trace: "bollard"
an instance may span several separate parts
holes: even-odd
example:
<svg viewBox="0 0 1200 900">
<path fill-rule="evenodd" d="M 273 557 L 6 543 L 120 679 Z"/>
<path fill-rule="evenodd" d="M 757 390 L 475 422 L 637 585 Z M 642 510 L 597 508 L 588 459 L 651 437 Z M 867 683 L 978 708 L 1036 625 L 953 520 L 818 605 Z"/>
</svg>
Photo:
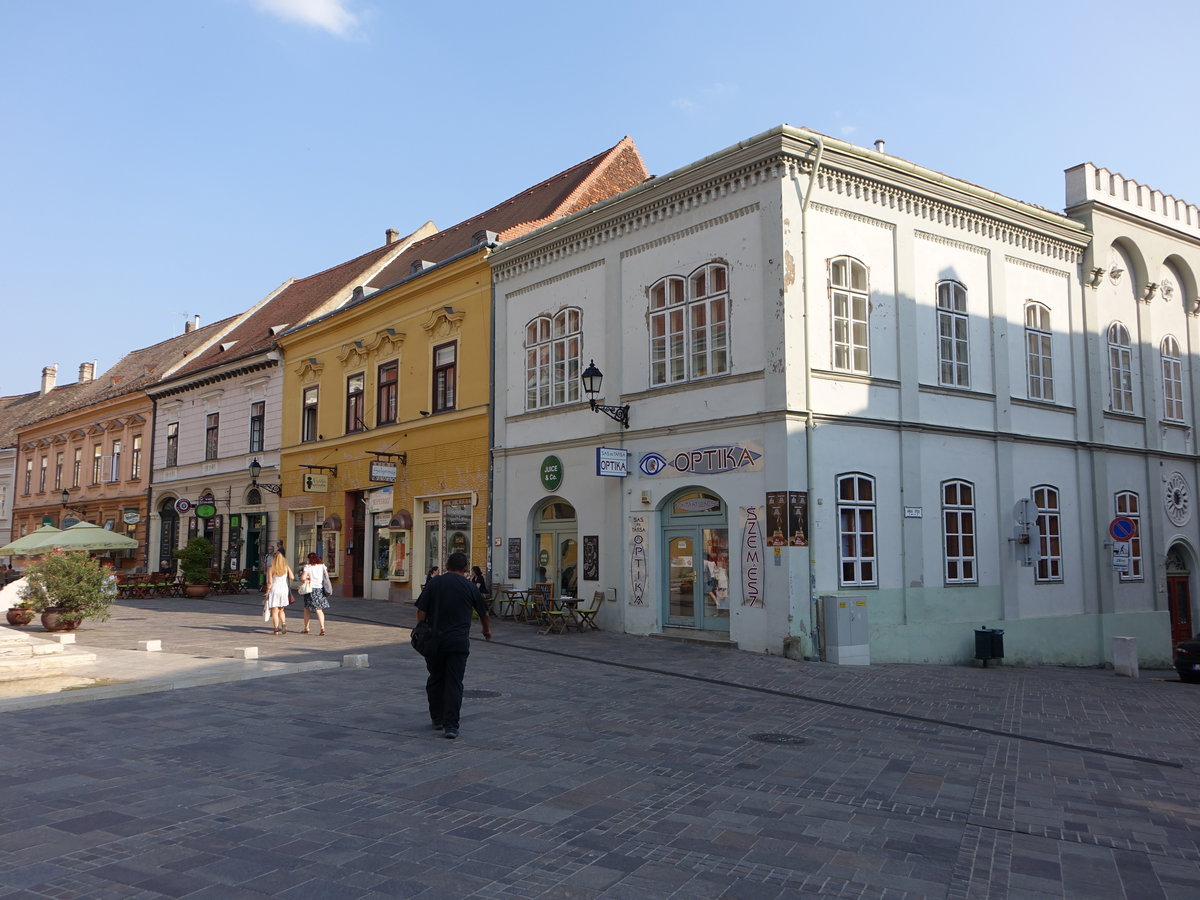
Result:
<svg viewBox="0 0 1200 900">
<path fill-rule="evenodd" d="M 51 639 L 62 645 L 76 643 L 76 635 L 73 633 L 59 633 L 57 634 L 52 634 Z"/>
<path fill-rule="evenodd" d="M 1119 676 L 1126 676 L 1135 679 L 1139 677 L 1137 642 L 1135 637 L 1125 636 L 1113 636 L 1112 641 L 1112 653 L 1114 673 Z"/>
<path fill-rule="evenodd" d="M 349 668 L 365 668 L 369 667 L 368 654 L 348 654 L 343 656 L 342 667 Z"/>
<path fill-rule="evenodd" d="M 234 658 L 247 659 L 259 659 L 259 648 L 256 646 L 248 647 L 234 647 Z"/>
<path fill-rule="evenodd" d="M 147 640 L 145 641 L 138 641 L 138 650 L 149 652 L 157 652 L 161 651 L 161 640 Z"/>
</svg>

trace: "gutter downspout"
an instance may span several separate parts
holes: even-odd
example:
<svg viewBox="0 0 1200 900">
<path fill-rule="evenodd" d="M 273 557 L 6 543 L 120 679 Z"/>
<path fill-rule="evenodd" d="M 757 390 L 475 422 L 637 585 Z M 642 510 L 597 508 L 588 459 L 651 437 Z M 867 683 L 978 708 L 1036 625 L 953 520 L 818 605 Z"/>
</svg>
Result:
<svg viewBox="0 0 1200 900">
<path fill-rule="evenodd" d="M 808 185 L 802 198 L 801 211 L 802 252 L 801 257 L 801 287 L 803 303 L 803 338 L 805 359 L 804 380 L 806 410 L 805 448 L 806 458 L 806 487 L 810 500 L 810 516 L 815 515 L 814 490 L 814 465 L 813 456 L 815 424 L 812 395 L 812 367 L 808 280 L 808 235 L 807 212 L 824 152 L 824 142 L 818 134 L 809 134 L 805 136 L 814 143 L 815 153 Z M 810 614 L 811 658 L 825 659 L 820 652 L 820 635 L 817 620 L 816 571 L 816 546 L 818 529 L 809 526 L 808 531 L 808 543 Z"/>
<path fill-rule="evenodd" d="M 497 294 L 494 270 L 485 257 L 491 283 L 490 287 L 489 336 L 489 366 L 488 460 L 486 523 L 487 552 L 485 561 L 491 583 L 498 581 L 496 574 L 497 563 L 493 545 L 494 519 L 495 476 L 496 396 L 496 383 L 495 370 L 496 348 Z M 497 241 L 486 244 L 488 253 L 501 245 Z"/>
<path fill-rule="evenodd" d="M 146 572 L 151 572 L 149 561 L 150 555 L 152 516 L 154 512 L 153 505 L 154 471 L 154 452 L 155 446 L 154 437 L 157 420 L 157 396 L 151 396 L 152 403 L 149 433 L 150 438 L 149 445 L 147 473 L 146 504 L 147 511 L 145 516 L 146 528 L 146 538 L 143 564 Z M 160 559 L 162 555 L 162 549 L 160 545 L 159 552 Z"/>
</svg>

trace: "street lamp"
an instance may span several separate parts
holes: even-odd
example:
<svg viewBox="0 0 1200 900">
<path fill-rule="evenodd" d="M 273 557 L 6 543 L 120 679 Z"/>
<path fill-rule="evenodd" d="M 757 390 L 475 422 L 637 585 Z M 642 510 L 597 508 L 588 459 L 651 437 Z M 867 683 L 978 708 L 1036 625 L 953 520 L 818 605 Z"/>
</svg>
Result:
<svg viewBox="0 0 1200 900">
<path fill-rule="evenodd" d="M 65 512 L 69 512 L 74 514 L 82 519 L 86 518 L 87 514 L 86 512 L 73 507 L 69 505 L 70 501 L 70 495 L 68 489 L 63 489 L 60 495 L 61 504 Z"/>
<path fill-rule="evenodd" d="M 252 487 L 262 489 L 276 495 L 281 495 L 281 484 L 275 484 L 259 483 L 258 478 L 263 468 L 256 458 L 252 458 L 248 468 Z"/>
<path fill-rule="evenodd" d="M 600 391 L 603 375 L 592 359 L 581 375 L 582 384 L 593 412 L 602 412 L 628 429 L 629 425 L 629 405 L 617 406 L 598 404 L 595 397 Z"/>
</svg>

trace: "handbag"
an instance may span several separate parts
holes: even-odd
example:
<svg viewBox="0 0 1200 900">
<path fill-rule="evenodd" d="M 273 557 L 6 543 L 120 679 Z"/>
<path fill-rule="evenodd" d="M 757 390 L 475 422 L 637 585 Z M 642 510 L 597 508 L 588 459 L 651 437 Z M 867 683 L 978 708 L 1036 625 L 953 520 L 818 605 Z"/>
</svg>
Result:
<svg viewBox="0 0 1200 900">
<path fill-rule="evenodd" d="M 309 594 L 312 590 L 312 586 L 310 581 L 302 581 L 297 591 L 302 595 Z"/>
<path fill-rule="evenodd" d="M 264 604 L 263 611 L 263 622 L 270 622 L 271 617 L 269 605 Z"/>
<path fill-rule="evenodd" d="M 436 652 L 438 645 L 438 634 L 428 620 L 423 620 L 414 626 L 411 632 L 410 640 L 414 650 L 426 658 Z"/>
</svg>

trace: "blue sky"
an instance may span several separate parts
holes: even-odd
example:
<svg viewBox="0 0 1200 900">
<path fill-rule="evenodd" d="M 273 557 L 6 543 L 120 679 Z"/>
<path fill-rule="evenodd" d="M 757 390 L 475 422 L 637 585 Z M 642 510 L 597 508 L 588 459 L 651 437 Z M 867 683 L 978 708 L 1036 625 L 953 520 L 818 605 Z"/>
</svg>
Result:
<svg viewBox="0 0 1200 900">
<path fill-rule="evenodd" d="M 1147 0 L 1134 6 L 1112 2 L 909 3 L 673 2 L 422 4 L 375 0 L 0 0 L 0 173 L 0 288 L 4 350 L 0 355 L 0 395 L 36 390 L 42 366 L 58 362 L 61 382 L 74 382 L 80 362 L 96 360 L 102 370 L 128 352 L 180 333 L 186 315 L 208 322 L 242 311 L 291 276 L 307 276 L 381 244 L 388 226 L 407 233 L 428 220 L 447 227 L 631 135 L 654 174 L 670 171 L 781 123 L 804 126 L 866 146 L 882 138 L 892 154 L 1052 209 L 1063 208 L 1063 169 L 1088 160 L 1200 205 L 1196 40 L 1200 33 L 1200 3 Z"/>
</svg>

